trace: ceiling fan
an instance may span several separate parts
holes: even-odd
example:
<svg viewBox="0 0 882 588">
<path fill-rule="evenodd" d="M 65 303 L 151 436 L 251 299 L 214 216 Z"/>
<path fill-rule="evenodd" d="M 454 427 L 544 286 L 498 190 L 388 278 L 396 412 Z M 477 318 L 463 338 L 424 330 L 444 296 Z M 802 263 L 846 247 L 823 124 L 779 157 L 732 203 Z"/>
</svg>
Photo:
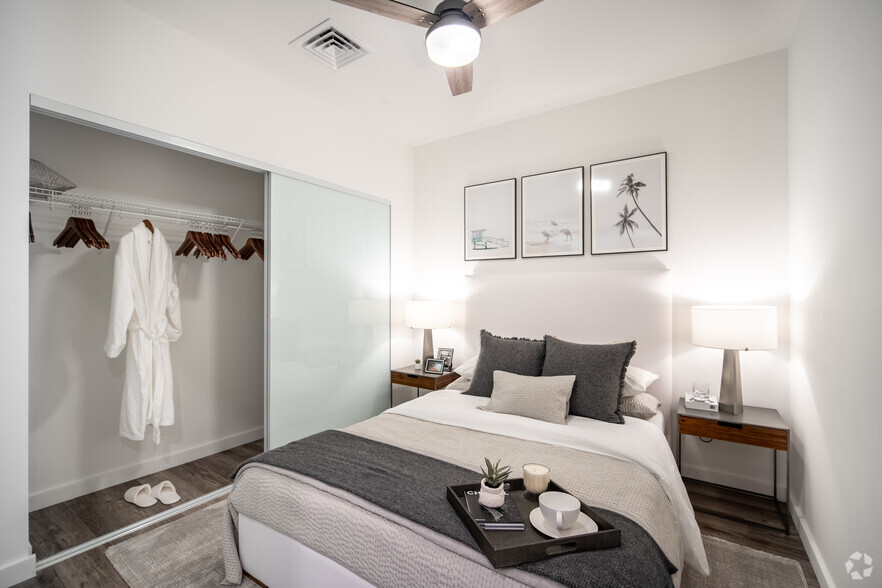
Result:
<svg viewBox="0 0 882 588">
<path fill-rule="evenodd" d="M 481 44 L 480 29 L 537 4 L 543 0 L 445 0 L 439 3 L 432 13 L 396 0 L 333 0 L 339 3 L 404 22 L 428 28 L 426 39 L 427 52 L 432 61 L 446 68 L 448 83 L 454 96 L 472 91 L 473 61 L 477 58 Z"/>
</svg>

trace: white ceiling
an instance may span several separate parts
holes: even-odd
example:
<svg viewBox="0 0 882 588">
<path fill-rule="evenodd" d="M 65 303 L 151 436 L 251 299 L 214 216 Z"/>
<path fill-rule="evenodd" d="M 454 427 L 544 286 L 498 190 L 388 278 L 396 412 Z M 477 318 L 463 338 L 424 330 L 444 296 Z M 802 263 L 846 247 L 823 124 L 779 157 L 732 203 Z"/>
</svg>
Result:
<svg viewBox="0 0 882 588">
<path fill-rule="evenodd" d="M 452 98 L 443 69 L 431 63 L 425 55 L 425 29 L 372 14 L 327 0 L 122 0 L 131 5 L 359 119 L 408 145 L 418 145 L 510 120 L 788 47 L 805 0 L 548 0 L 484 29 L 481 55 L 475 63 L 473 92 Z M 334 71 L 289 46 L 289 42 L 329 17 L 374 52 Z M 415 5 L 432 6 L 432 0 L 411 0 Z"/>
</svg>

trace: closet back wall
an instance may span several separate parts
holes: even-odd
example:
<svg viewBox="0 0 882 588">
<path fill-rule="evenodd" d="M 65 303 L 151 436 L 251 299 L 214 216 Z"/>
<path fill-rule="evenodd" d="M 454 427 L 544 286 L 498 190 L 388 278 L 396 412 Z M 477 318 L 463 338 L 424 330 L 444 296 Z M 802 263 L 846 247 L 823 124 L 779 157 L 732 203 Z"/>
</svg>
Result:
<svg viewBox="0 0 882 588">
<path fill-rule="evenodd" d="M 66 207 L 31 206 L 36 242 L 30 246 L 30 454 L 29 458 L 30 506 L 33 510 L 263 437 L 263 385 L 264 265 L 256 255 L 247 261 L 229 259 L 225 261 L 175 256 L 175 269 L 181 297 L 182 338 L 171 346 L 175 391 L 175 425 L 161 428 L 161 445 L 153 445 L 149 427 L 145 441 L 136 442 L 121 438 L 118 432 L 126 353 L 109 360 L 103 350 L 107 331 L 114 258 L 120 238 L 142 218 L 115 215 L 104 234 L 112 249 L 99 252 L 80 243 L 72 249 L 52 247 L 52 242 L 72 212 Z M 264 219 L 264 175 L 42 115 L 31 114 L 31 155 L 77 183 L 79 193 L 255 220 Z M 174 253 L 181 242 L 188 226 L 153 220 Z M 108 215 L 99 211 L 91 215 L 99 231 L 103 231 Z M 240 248 L 249 234 L 242 230 L 233 242 Z"/>
</svg>

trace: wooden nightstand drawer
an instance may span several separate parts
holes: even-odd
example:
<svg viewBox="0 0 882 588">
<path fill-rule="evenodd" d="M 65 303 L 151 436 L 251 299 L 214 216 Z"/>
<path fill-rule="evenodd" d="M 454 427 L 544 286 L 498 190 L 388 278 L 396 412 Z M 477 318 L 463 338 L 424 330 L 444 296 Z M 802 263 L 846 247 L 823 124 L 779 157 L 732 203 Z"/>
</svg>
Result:
<svg viewBox="0 0 882 588">
<path fill-rule="evenodd" d="M 680 434 L 685 434 L 756 446 L 784 451 L 788 451 L 788 431 L 776 429 L 696 418 L 682 415 L 678 417 Z"/>
<path fill-rule="evenodd" d="M 422 373 L 413 372 L 411 368 L 400 368 L 400 370 L 391 370 L 391 382 L 395 384 L 409 386 L 429 390 L 440 390 L 459 378 L 459 374 L 455 372 L 449 372 L 442 375 L 433 375 Z"/>
</svg>

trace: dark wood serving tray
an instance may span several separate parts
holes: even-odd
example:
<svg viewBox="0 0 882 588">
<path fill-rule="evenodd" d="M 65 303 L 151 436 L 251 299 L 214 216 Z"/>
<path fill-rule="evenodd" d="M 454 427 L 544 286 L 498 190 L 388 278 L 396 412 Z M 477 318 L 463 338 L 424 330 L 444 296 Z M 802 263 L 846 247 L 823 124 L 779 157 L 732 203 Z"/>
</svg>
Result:
<svg viewBox="0 0 882 588">
<path fill-rule="evenodd" d="M 509 481 L 509 493 L 519 510 L 525 525 L 524 531 L 498 530 L 484 530 L 470 517 L 465 504 L 464 491 L 480 489 L 480 483 L 451 486 L 447 486 L 447 499 L 469 530 L 484 553 L 495 568 L 504 568 L 568 553 L 617 547 L 621 545 L 621 530 L 614 527 L 589 507 L 583 503 L 581 511 L 597 522 L 599 530 L 593 533 L 557 539 L 548 537 L 535 530 L 529 519 L 531 511 L 539 506 L 538 496 L 524 493 L 523 479 L 514 479 Z M 547 490 L 567 492 L 552 480 Z"/>
</svg>

